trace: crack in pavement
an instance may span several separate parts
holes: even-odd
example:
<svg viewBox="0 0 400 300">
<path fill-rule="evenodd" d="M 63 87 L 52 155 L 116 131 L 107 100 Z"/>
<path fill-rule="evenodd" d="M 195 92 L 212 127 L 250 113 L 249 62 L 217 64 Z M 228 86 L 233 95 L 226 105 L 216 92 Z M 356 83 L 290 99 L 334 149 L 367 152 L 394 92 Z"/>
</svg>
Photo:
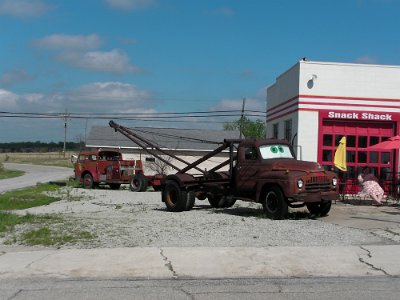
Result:
<svg viewBox="0 0 400 300">
<path fill-rule="evenodd" d="M 379 271 L 388 276 L 392 276 L 391 274 L 387 273 L 384 269 L 380 268 L 377 267 L 373 265 L 373 264 L 366 261 L 360 256 L 359 257 L 359 261 L 364 264 L 368 266 L 374 270 Z M 368 258 L 372 258 L 372 256 L 371 251 L 367 249 L 362 246 L 360 246 L 360 249 L 364 250 L 367 254 Z"/>
<path fill-rule="evenodd" d="M 7 298 L 7 300 L 11 300 L 17 298 L 19 295 L 20 294 L 22 293 L 23 289 L 20 289 L 14 293 L 11 297 Z"/>
<path fill-rule="evenodd" d="M 33 264 L 42 260 L 54 254 L 55 253 L 50 253 L 46 255 L 33 261 L 25 266 L 25 269 L 29 269 Z"/>
<path fill-rule="evenodd" d="M 161 247 L 160 249 L 160 254 L 163 259 L 166 263 L 164 264 L 172 273 L 172 278 L 174 279 L 178 279 L 178 275 L 174 269 L 172 265 L 172 263 L 164 253 L 164 251 Z"/>
</svg>

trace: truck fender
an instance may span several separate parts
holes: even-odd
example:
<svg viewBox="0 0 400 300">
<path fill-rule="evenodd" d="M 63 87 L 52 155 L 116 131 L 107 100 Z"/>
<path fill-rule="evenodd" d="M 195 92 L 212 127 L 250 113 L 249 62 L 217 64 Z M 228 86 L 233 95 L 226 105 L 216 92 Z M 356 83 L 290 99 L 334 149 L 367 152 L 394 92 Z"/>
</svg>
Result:
<svg viewBox="0 0 400 300">
<path fill-rule="evenodd" d="M 194 178 L 192 175 L 184 173 L 183 174 L 177 173 L 178 174 L 174 174 L 168 175 L 164 181 L 165 182 L 169 180 L 175 181 L 182 189 L 185 189 L 186 183 L 195 181 L 194 180 Z"/>
<path fill-rule="evenodd" d="M 280 182 L 273 181 L 275 182 L 268 182 L 262 181 L 264 182 L 259 182 L 257 183 L 256 192 L 256 197 L 255 201 L 259 204 L 261 200 L 262 202 L 263 196 L 266 192 L 266 190 L 274 186 L 278 187 L 282 192 L 284 196 L 283 187 L 278 183 Z"/>
<path fill-rule="evenodd" d="M 81 180 L 83 180 L 83 179 L 86 174 L 90 174 L 92 176 L 93 180 L 93 182 L 98 182 L 99 180 L 99 179 L 96 173 L 94 174 L 88 170 L 84 170 L 86 171 L 82 172 L 81 176 Z"/>
</svg>

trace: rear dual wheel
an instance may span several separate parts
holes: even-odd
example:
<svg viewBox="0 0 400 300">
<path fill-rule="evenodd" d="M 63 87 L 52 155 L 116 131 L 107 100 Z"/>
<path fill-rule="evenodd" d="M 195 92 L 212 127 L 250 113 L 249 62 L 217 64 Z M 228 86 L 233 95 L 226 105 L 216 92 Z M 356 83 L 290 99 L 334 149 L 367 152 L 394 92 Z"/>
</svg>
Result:
<svg viewBox="0 0 400 300">
<path fill-rule="evenodd" d="M 187 211 L 193 208 L 195 201 L 195 193 L 191 191 L 188 191 L 181 189 L 177 182 L 170 180 L 166 182 L 166 183 L 164 188 L 162 192 L 162 200 L 166 205 L 166 206 L 169 211 L 176 212 Z"/>
</svg>

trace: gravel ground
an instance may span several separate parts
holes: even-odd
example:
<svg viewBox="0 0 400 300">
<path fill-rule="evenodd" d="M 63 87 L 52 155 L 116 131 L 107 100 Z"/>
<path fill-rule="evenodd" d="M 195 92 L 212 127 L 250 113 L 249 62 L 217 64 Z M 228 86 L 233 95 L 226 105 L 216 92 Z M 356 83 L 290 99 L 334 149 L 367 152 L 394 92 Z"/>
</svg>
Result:
<svg viewBox="0 0 400 300">
<path fill-rule="evenodd" d="M 67 232 L 77 228 L 90 232 L 95 235 L 95 239 L 62 246 L 62 248 L 133 247 L 138 246 L 142 247 L 153 246 L 157 247 L 188 246 L 242 247 L 247 246 L 259 247 L 278 246 L 335 246 L 358 245 L 390 243 L 390 241 L 364 230 L 346 227 L 308 218 L 305 213 L 301 219 L 273 220 L 263 218 L 261 205 L 241 201 L 237 201 L 233 207 L 228 209 L 214 209 L 209 206 L 207 200 L 203 201 L 196 200 L 195 207 L 190 211 L 175 213 L 167 211 L 158 192 L 133 193 L 127 190 L 111 190 L 105 189 L 87 190 L 80 188 L 64 187 L 58 195 L 65 199 L 45 206 L 18 211 L 19 214 L 50 214 L 60 216 L 66 221 L 58 227 Z M 25 230 L 24 226 L 17 227 L 16 232 Z M 0 240 L 0 245 L 4 243 L 6 237 Z"/>
</svg>

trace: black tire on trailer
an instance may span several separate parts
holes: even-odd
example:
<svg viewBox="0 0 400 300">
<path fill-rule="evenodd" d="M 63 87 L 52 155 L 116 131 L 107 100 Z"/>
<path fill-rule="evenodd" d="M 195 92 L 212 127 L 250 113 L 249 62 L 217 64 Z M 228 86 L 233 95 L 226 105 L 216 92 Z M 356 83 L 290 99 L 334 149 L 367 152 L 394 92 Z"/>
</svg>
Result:
<svg viewBox="0 0 400 300">
<path fill-rule="evenodd" d="M 83 187 L 86 189 L 92 189 L 94 187 L 94 183 L 92 175 L 90 173 L 86 173 L 83 178 Z"/>
<path fill-rule="evenodd" d="M 236 200 L 235 198 L 234 200 L 234 198 L 230 196 L 226 196 L 225 198 L 224 207 L 229 208 L 233 206 L 235 204 Z"/>
<path fill-rule="evenodd" d="M 273 219 L 281 219 L 285 218 L 288 214 L 288 204 L 280 188 L 276 186 L 269 188 L 265 191 L 263 196 L 262 203 L 264 212 L 267 217 Z"/>
<path fill-rule="evenodd" d="M 326 216 L 329 212 L 331 208 L 332 201 L 325 201 L 323 202 L 306 204 L 307 208 L 312 215 L 321 216 Z"/>
<path fill-rule="evenodd" d="M 180 188 L 180 187 L 177 182 L 176 182 L 172 180 L 168 180 L 166 183 L 164 188 L 162 192 L 162 200 L 165 204 L 168 210 L 172 212 L 180 212 L 186 210 L 190 205 L 187 204 L 188 200 L 188 193 Z"/>
<path fill-rule="evenodd" d="M 186 204 L 185 211 L 188 211 L 192 209 L 195 203 L 195 192 L 191 191 L 187 192 L 187 200 Z"/>
<path fill-rule="evenodd" d="M 146 177 L 141 173 L 135 175 L 131 178 L 130 185 L 130 190 L 134 192 L 139 192 L 146 191 L 146 190 L 148 186 L 148 181 Z"/>
<path fill-rule="evenodd" d="M 112 190 L 118 190 L 120 188 L 121 184 L 117 183 L 110 183 L 109 185 Z"/>
</svg>

